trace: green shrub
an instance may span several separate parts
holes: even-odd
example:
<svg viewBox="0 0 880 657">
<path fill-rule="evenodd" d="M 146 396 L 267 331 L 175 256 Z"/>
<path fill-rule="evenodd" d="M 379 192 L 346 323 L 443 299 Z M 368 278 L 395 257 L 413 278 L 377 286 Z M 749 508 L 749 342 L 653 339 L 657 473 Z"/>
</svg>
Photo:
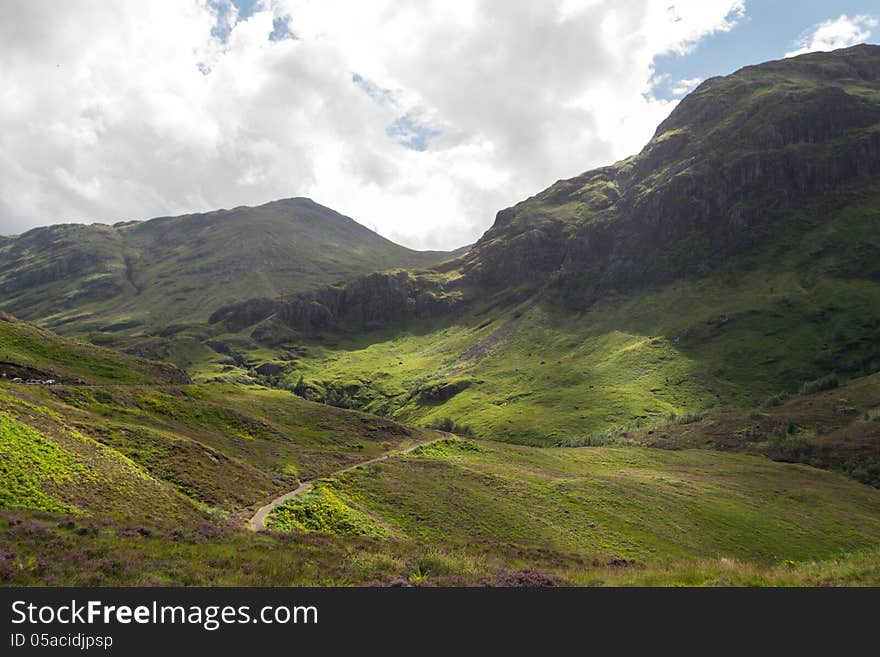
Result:
<svg viewBox="0 0 880 657">
<path fill-rule="evenodd" d="M 447 439 L 429 442 L 414 449 L 409 453 L 416 456 L 423 456 L 439 458 L 446 458 L 469 453 L 478 453 L 483 451 L 477 444 L 469 440 L 455 439 Z"/>
<path fill-rule="evenodd" d="M 880 488 L 880 461 L 874 460 L 852 466 L 847 470 L 847 474 L 862 483 L 872 486 Z"/>
<path fill-rule="evenodd" d="M 614 446 L 635 446 L 637 443 L 628 437 L 626 429 L 614 427 L 592 433 L 581 437 L 561 440 L 554 445 L 560 447 L 591 447 Z"/>
<path fill-rule="evenodd" d="M 769 450 L 780 457 L 791 460 L 800 460 L 812 453 L 815 448 L 813 433 L 800 429 L 790 421 L 787 425 L 781 425 L 772 431 L 767 445 Z"/>
<path fill-rule="evenodd" d="M 840 384 L 840 380 L 836 374 L 831 374 L 812 381 L 806 382 L 802 385 L 799 391 L 801 395 L 807 395 L 837 388 Z"/>
<path fill-rule="evenodd" d="M 786 401 L 790 398 L 790 394 L 782 392 L 774 395 L 770 397 L 764 402 L 763 406 L 766 408 L 777 407 L 782 405 Z"/>
<path fill-rule="evenodd" d="M 756 438 L 762 435 L 761 427 L 756 424 L 752 424 L 744 427 L 736 431 L 736 435 L 746 438 Z"/>
<path fill-rule="evenodd" d="M 309 389 L 304 380 L 304 376 L 301 374 L 297 382 L 291 390 L 295 394 L 300 397 L 306 398 Z"/>
<path fill-rule="evenodd" d="M 371 577 L 389 577 L 401 572 L 404 568 L 404 564 L 402 560 L 390 554 L 358 550 L 354 552 L 348 557 L 347 562 L 352 568 L 362 576 Z"/>
<path fill-rule="evenodd" d="M 271 529 L 282 531 L 301 531 L 331 534 L 362 535 L 382 535 L 386 533 L 372 517 L 354 508 L 334 490 L 329 483 L 321 483 L 311 490 L 276 507 L 267 518 L 267 526 Z"/>
<path fill-rule="evenodd" d="M 472 556 L 450 553 L 435 549 L 429 549 L 418 557 L 409 580 L 415 583 L 423 581 L 431 577 L 441 577 L 453 575 L 475 575 L 483 570 L 483 564 Z"/>
<path fill-rule="evenodd" d="M 681 415 L 676 414 L 675 412 L 671 412 L 666 418 L 666 426 L 681 425 L 690 424 L 702 420 L 706 415 L 706 413 L 700 412 L 687 412 Z"/>
<path fill-rule="evenodd" d="M 431 428 L 438 430 L 456 434 L 472 436 L 474 435 L 472 428 L 468 425 L 458 423 L 448 417 L 441 418 L 443 419 L 432 421 L 428 426 Z"/>
</svg>

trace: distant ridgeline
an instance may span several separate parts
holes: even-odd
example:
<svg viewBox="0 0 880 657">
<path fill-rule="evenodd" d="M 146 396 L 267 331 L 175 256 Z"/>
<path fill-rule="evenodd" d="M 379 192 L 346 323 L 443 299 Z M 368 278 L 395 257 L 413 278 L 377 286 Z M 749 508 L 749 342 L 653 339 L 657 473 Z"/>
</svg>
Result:
<svg viewBox="0 0 880 657">
<path fill-rule="evenodd" d="M 391 242 L 348 218 L 305 198 L 293 198 L 258 206 L 112 225 L 86 225 L 68 224 L 34 229 L 22 235 L 0 239 L 0 309 L 68 334 L 92 332 L 137 333 L 183 324 L 202 322 L 219 306 L 257 296 L 275 296 L 305 290 L 315 286 L 390 267 L 420 267 L 449 258 L 453 254 L 414 251 Z"/>
</svg>

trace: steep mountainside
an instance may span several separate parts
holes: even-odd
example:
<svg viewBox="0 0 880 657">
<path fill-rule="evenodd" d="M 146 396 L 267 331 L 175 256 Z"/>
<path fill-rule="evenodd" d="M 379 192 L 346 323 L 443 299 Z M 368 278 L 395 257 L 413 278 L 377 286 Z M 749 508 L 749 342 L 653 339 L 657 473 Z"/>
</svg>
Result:
<svg viewBox="0 0 880 657">
<path fill-rule="evenodd" d="M 880 46 L 861 46 L 847 50 L 815 54 L 745 68 L 731 76 L 707 80 L 685 99 L 659 127 L 653 139 L 637 157 L 557 183 L 535 197 L 499 213 L 495 223 L 467 258 L 465 270 L 492 287 L 556 275 L 563 287 L 571 286 L 570 302 L 581 308 L 605 292 L 635 288 L 682 275 L 704 273 L 728 257 L 753 251 L 788 228 L 777 222 L 809 200 L 825 214 L 860 200 L 880 173 Z M 880 252 L 867 245 L 847 262 L 850 271 L 877 276 Z"/>
<path fill-rule="evenodd" d="M 292 347 L 306 356 L 286 365 L 280 381 L 314 397 L 420 422 L 455 421 L 468 424 L 480 436 L 540 444 L 584 436 L 606 427 L 662 422 L 665 416 L 720 408 L 753 406 L 779 391 L 798 391 L 803 384 L 833 373 L 843 378 L 870 374 L 880 367 L 880 46 L 861 46 L 748 67 L 730 76 L 708 80 L 679 104 L 640 155 L 566 180 L 497 215 L 494 225 L 462 259 L 425 271 L 375 275 L 283 299 L 225 307 L 210 317 L 217 331 L 259 342 L 271 350 L 253 350 L 252 366 Z"/>
<path fill-rule="evenodd" d="M 68 333 L 133 331 L 203 321 L 221 305 L 254 297 L 288 294 L 372 271 L 395 267 L 420 267 L 446 259 L 452 254 L 414 251 L 392 243 L 350 219 L 305 198 L 293 198 L 258 206 L 112 225 L 60 225 L 32 230 L 20 236 L 0 241 L 0 309 Z"/>
</svg>

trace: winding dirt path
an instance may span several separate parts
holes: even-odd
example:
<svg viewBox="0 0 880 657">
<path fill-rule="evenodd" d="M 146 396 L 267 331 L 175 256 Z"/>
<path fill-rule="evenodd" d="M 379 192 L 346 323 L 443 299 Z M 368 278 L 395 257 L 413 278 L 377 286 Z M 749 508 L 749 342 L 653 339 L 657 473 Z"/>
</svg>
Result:
<svg viewBox="0 0 880 657">
<path fill-rule="evenodd" d="M 248 522 L 247 527 L 252 531 L 266 530 L 266 519 L 273 509 L 285 502 L 310 490 L 317 479 L 306 481 L 301 481 L 297 488 L 278 497 L 259 509 Z M 403 449 L 391 451 L 379 457 L 356 463 L 339 470 L 323 476 L 318 479 L 334 478 L 359 468 L 383 461 L 390 457 L 407 453 L 424 445 L 454 437 L 452 433 L 443 432 L 443 438 L 434 438 L 417 442 Z"/>
</svg>

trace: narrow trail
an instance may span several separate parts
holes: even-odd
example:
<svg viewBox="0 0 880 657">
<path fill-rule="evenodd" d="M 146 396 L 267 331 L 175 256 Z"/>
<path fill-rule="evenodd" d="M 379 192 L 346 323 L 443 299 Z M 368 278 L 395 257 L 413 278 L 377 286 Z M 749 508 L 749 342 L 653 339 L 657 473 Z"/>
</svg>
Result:
<svg viewBox="0 0 880 657">
<path fill-rule="evenodd" d="M 258 531 L 266 529 L 265 521 L 271 511 L 281 504 L 310 490 L 317 479 L 300 482 L 297 488 L 277 497 L 267 504 L 259 509 L 247 523 L 248 528 L 252 531 Z M 391 451 L 379 457 L 356 463 L 318 478 L 324 479 L 337 477 L 359 468 L 383 461 L 390 457 L 408 453 L 419 447 L 441 440 L 455 437 L 452 433 L 443 432 L 443 437 L 417 442 L 403 449 Z"/>
</svg>

